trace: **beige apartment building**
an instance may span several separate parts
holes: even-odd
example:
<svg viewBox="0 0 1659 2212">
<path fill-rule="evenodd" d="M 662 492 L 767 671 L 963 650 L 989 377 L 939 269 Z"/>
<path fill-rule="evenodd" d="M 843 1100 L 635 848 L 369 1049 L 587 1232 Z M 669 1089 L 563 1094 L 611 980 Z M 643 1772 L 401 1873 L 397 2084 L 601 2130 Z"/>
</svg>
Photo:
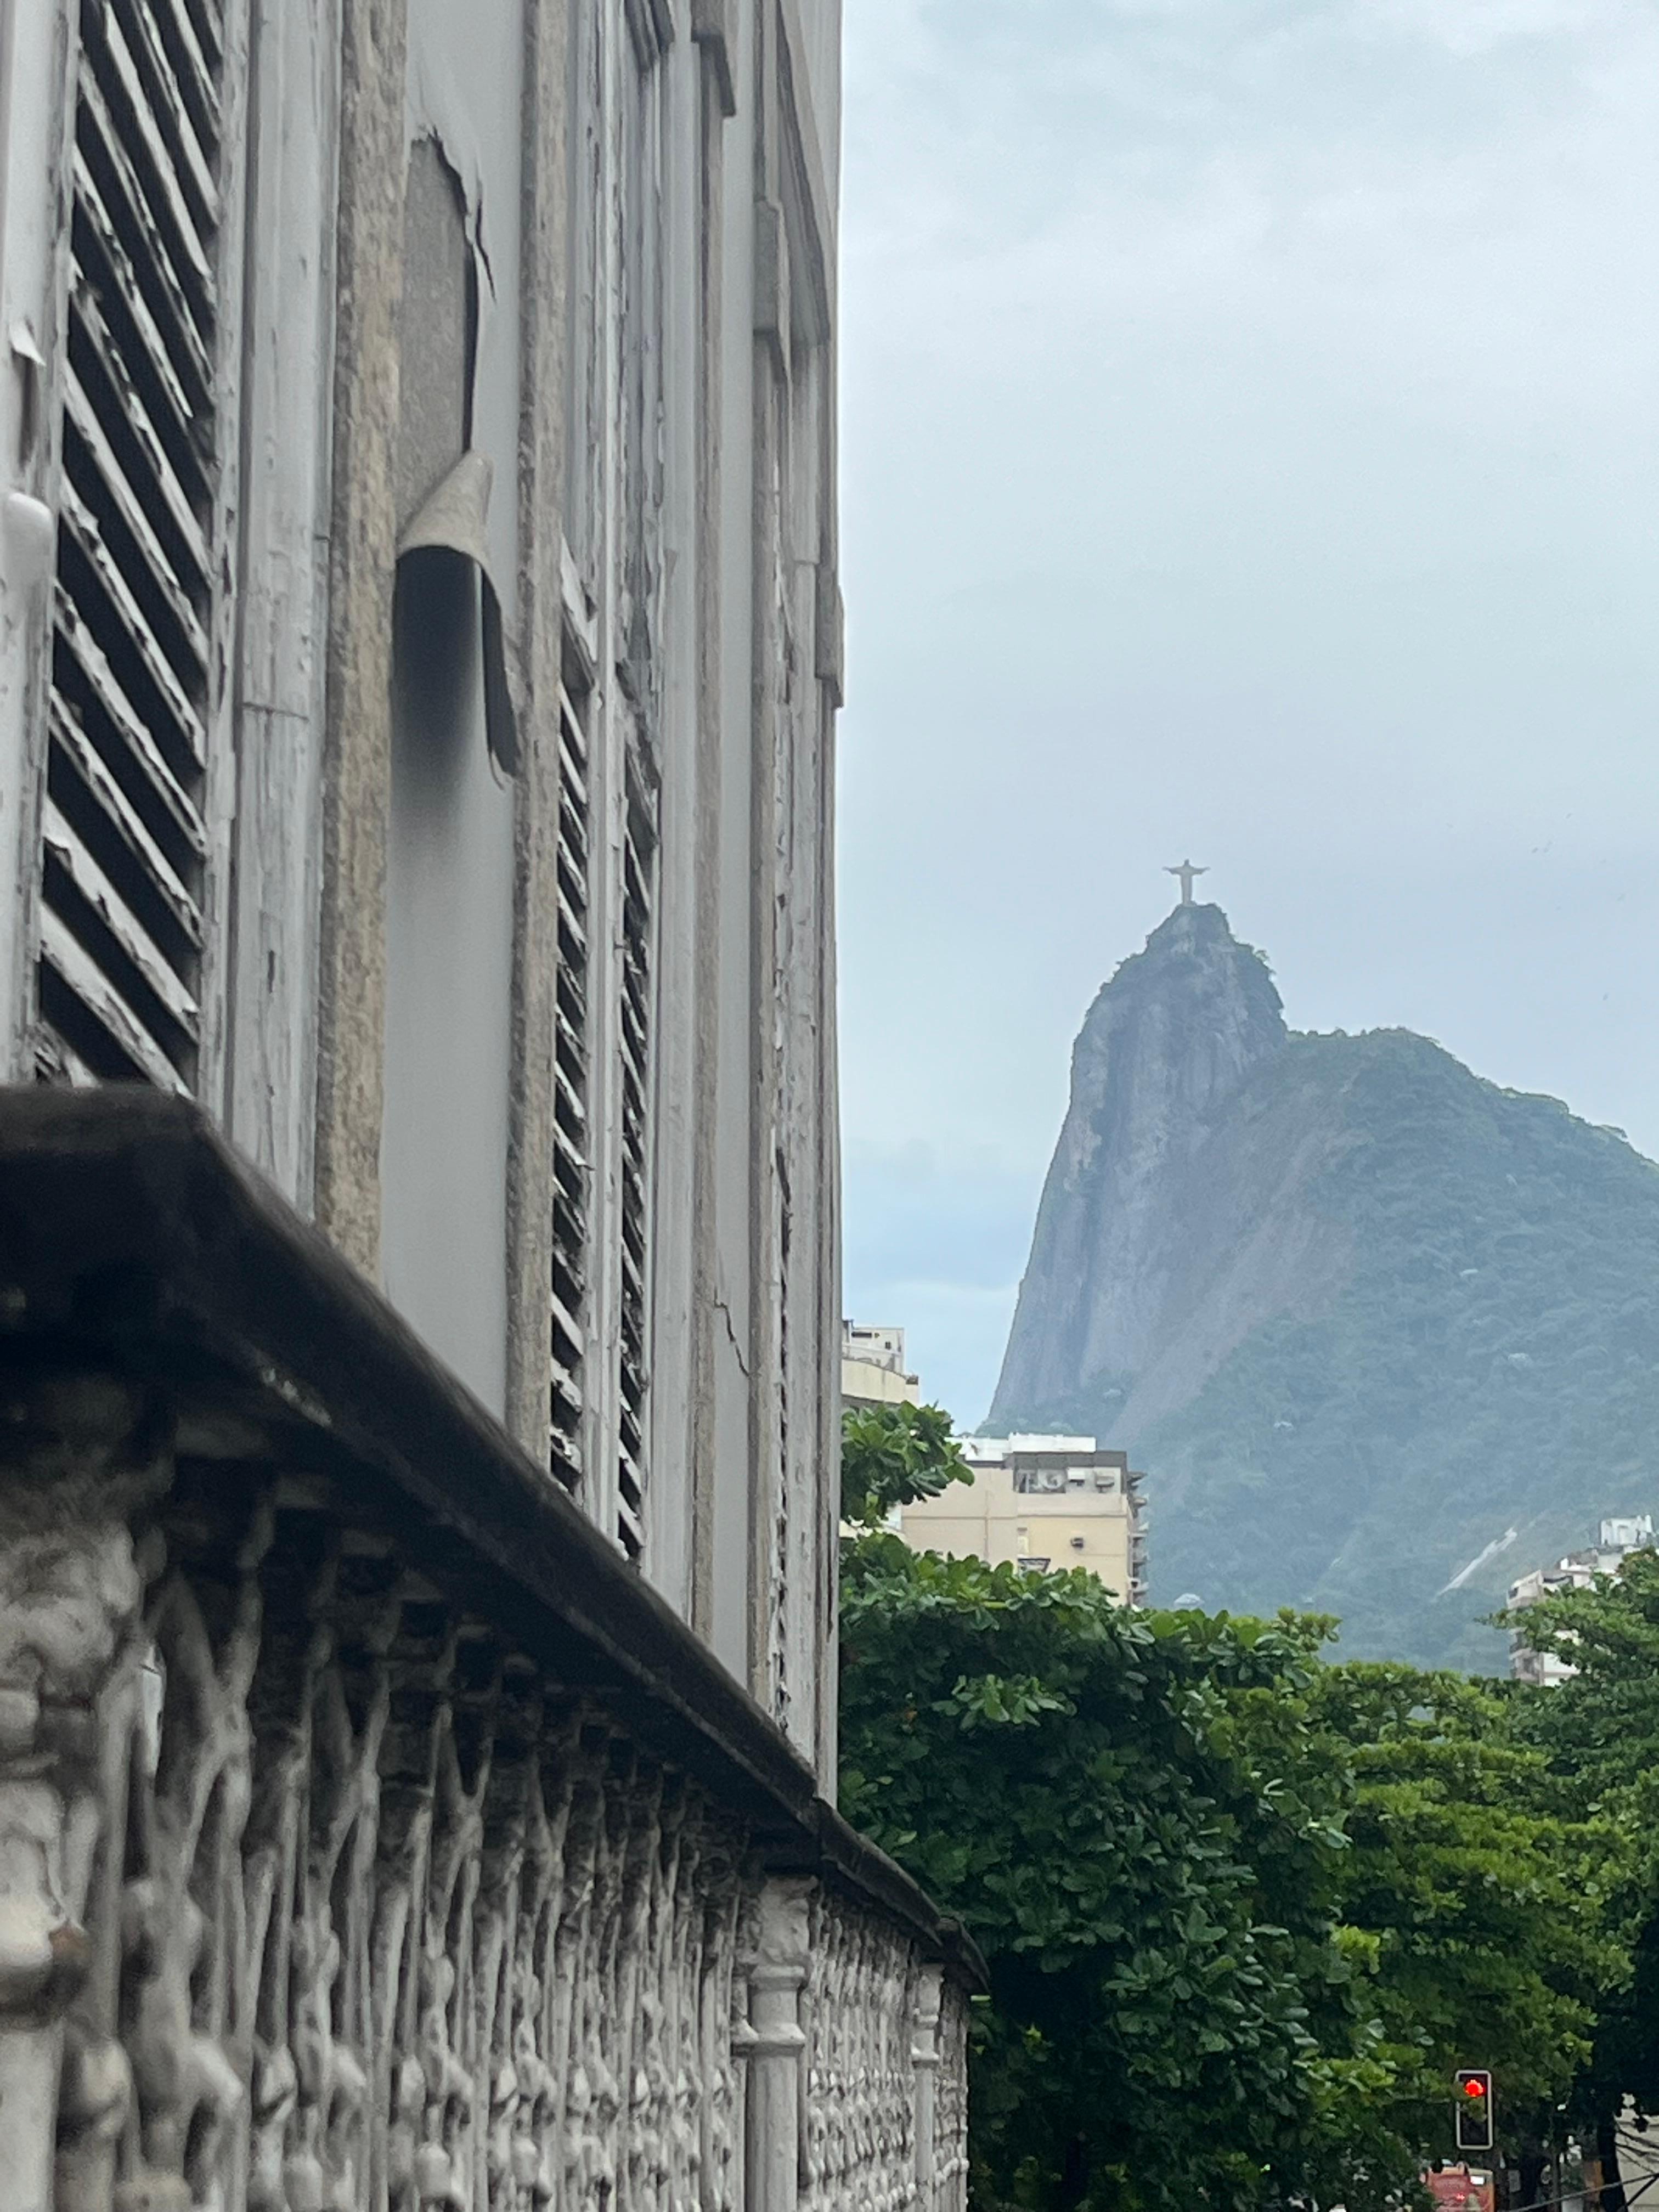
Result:
<svg viewBox="0 0 1659 2212">
<path fill-rule="evenodd" d="M 974 1473 L 971 1486 L 955 1484 L 939 1496 L 902 1509 L 898 1531 L 913 1548 L 1016 1564 L 1033 1572 L 1083 1566 L 1131 1605 L 1145 1604 L 1147 1541 L 1143 1474 L 1131 1470 L 1126 1452 L 1100 1449 L 1095 1438 L 1024 1435 L 1003 1439 L 965 1438 L 962 1449 Z"/>
</svg>

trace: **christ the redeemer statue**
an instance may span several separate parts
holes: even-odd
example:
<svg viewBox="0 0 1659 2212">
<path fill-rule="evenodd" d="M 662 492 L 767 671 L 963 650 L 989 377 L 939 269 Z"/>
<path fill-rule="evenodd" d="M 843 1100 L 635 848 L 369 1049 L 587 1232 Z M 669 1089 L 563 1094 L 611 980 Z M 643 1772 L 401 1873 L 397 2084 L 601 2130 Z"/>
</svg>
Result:
<svg viewBox="0 0 1659 2212">
<path fill-rule="evenodd" d="M 1164 872 L 1179 878 L 1181 885 L 1181 905 L 1194 904 L 1194 884 L 1196 878 L 1209 871 L 1207 867 L 1194 866 L 1188 860 L 1179 865 L 1166 868 Z"/>
</svg>

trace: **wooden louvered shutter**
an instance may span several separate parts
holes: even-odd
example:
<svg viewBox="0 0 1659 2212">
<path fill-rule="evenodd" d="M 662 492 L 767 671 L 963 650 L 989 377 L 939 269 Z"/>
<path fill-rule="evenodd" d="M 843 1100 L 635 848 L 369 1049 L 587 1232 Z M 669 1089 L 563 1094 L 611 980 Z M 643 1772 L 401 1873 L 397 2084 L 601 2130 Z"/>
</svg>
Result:
<svg viewBox="0 0 1659 2212">
<path fill-rule="evenodd" d="M 581 639 L 568 627 L 561 690 L 550 1419 L 550 1466 L 635 1561 L 642 1559 L 647 1539 L 651 1217 L 654 1070 L 659 799 L 655 769 L 635 732 L 622 742 L 618 775 L 595 757 L 594 698 Z M 595 804 L 607 804 L 620 826 L 620 862 L 595 827 Z M 611 1202 L 595 1203 L 596 1152 Z M 607 1378 L 614 1358 L 614 1399 Z"/>
<path fill-rule="evenodd" d="M 573 0 L 570 395 L 563 567 L 565 681 L 561 702 L 550 1401 L 551 1463 L 605 1534 L 636 1564 L 647 1553 L 658 902 L 658 796 L 665 404 L 661 382 L 665 329 L 662 233 L 666 194 L 664 56 L 674 38 L 675 11 L 666 0 Z"/>
<path fill-rule="evenodd" d="M 623 823 L 617 1039 L 620 1063 L 618 1359 L 617 1537 L 626 1555 L 637 1561 L 643 1556 L 647 1534 L 649 1288 L 658 815 L 655 781 L 639 746 L 628 746 Z"/>
<path fill-rule="evenodd" d="M 234 446 L 236 195 L 240 188 L 227 14 L 238 0 L 80 0 L 73 137 L 70 288 L 61 374 L 62 453 L 40 881 L 37 1067 L 51 1080 L 139 1079 L 186 1091 L 200 1086 L 210 1026 L 204 1015 L 204 972 L 213 970 L 214 796 L 228 765 L 228 724 L 216 629 L 225 603 L 227 477 Z"/>
<path fill-rule="evenodd" d="M 629 0 L 630 53 L 619 73 L 617 295 L 619 319 L 617 474 L 612 491 L 620 525 L 621 601 L 632 611 L 627 631 L 615 640 L 620 695 L 610 720 L 611 753 L 606 787 L 621 862 L 607 888 L 614 904 L 607 1037 L 615 1063 L 609 1094 L 617 1121 L 609 1152 L 616 1200 L 605 1224 L 615 1247 L 607 1270 L 614 1334 L 615 1534 L 626 1557 L 641 1562 L 648 1540 L 653 1191 L 659 805 L 656 740 L 660 725 L 662 679 L 659 626 L 661 618 L 665 300 L 663 212 L 665 191 L 663 58 L 672 34 L 672 14 L 659 0 Z"/>
<path fill-rule="evenodd" d="M 559 810 L 557 842 L 557 969 L 556 992 L 553 1214 L 550 1351 L 550 1462 L 556 1476 L 572 1492 L 580 1491 L 583 1474 L 590 1164 L 589 1143 L 592 809 L 590 753 L 586 717 L 591 694 L 575 639 L 568 635 L 559 703 Z"/>
</svg>

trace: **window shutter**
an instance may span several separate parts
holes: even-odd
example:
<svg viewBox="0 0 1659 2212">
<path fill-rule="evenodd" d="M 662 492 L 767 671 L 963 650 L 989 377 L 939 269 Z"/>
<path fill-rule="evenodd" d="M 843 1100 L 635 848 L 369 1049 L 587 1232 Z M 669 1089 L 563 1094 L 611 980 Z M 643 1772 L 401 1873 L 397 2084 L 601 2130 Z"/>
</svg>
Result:
<svg viewBox="0 0 1659 2212">
<path fill-rule="evenodd" d="M 631 1561 L 643 1563 L 648 1544 L 659 810 L 665 443 L 663 253 L 665 74 L 660 64 L 676 31 L 670 0 L 573 0 L 570 385 L 563 574 L 565 690 L 561 703 L 556 1082 L 551 1349 L 551 1463 L 605 1533 Z"/>
<path fill-rule="evenodd" d="M 550 1460 L 555 1475 L 574 1492 L 581 1487 L 590 1161 L 588 1114 L 591 1048 L 588 1013 L 590 951 L 591 772 L 586 714 L 589 693 L 572 672 L 576 654 L 567 640 L 567 674 L 560 690 L 554 1151 L 550 1363 Z"/>
<path fill-rule="evenodd" d="M 637 1562 L 643 1554 L 647 1535 L 649 1284 L 649 1246 L 656 902 L 657 795 L 638 748 L 629 745 L 623 853 L 622 951 L 619 972 L 620 1140 L 617 1536 L 625 1554 Z"/>
<path fill-rule="evenodd" d="M 665 302 L 663 248 L 665 55 L 673 33 L 672 13 L 659 0 L 628 0 L 632 57 L 618 73 L 617 448 L 613 493 L 619 525 L 617 605 L 627 612 L 613 646 L 623 701 L 611 718 L 621 866 L 615 888 L 617 959 L 610 986 L 615 995 L 616 1111 L 615 1165 L 616 1493 L 616 1537 L 627 1558 L 641 1562 L 648 1537 L 650 1347 L 659 803 L 656 744 L 663 698 L 659 625 L 661 621 Z"/>
<path fill-rule="evenodd" d="M 235 293 L 221 251 L 229 200 L 226 17 L 218 0 L 81 0 L 75 105 L 67 349 L 61 372 L 62 461 L 42 847 L 37 1069 L 48 1080 L 141 1079 L 180 1091 L 198 1088 L 204 1046 L 203 968 L 209 933 L 210 783 L 224 746 L 213 639 L 224 447 L 228 437 L 227 302 Z"/>
</svg>

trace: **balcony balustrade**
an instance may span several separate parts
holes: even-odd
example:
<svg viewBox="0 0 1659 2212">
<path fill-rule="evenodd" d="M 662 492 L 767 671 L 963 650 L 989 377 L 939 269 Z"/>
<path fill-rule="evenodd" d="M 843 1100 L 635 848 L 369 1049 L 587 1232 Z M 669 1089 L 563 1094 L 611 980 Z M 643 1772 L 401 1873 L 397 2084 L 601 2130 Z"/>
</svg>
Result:
<svg viewBox="0 0 1659 2212">
<path fill-rule="evenodd" d="M 560 2207 L 730 2212 L 953 2212 L 966 2202 L 966 2008 L 982 1967 L 960 1931 L 830 1809 L 781 1734 L 544 1472 L 526 1458 L 377 1296 L 178 1099 L 118 1091 L 0 1093 L 0 2212 L 528 2212 Z"/>
</svg>

